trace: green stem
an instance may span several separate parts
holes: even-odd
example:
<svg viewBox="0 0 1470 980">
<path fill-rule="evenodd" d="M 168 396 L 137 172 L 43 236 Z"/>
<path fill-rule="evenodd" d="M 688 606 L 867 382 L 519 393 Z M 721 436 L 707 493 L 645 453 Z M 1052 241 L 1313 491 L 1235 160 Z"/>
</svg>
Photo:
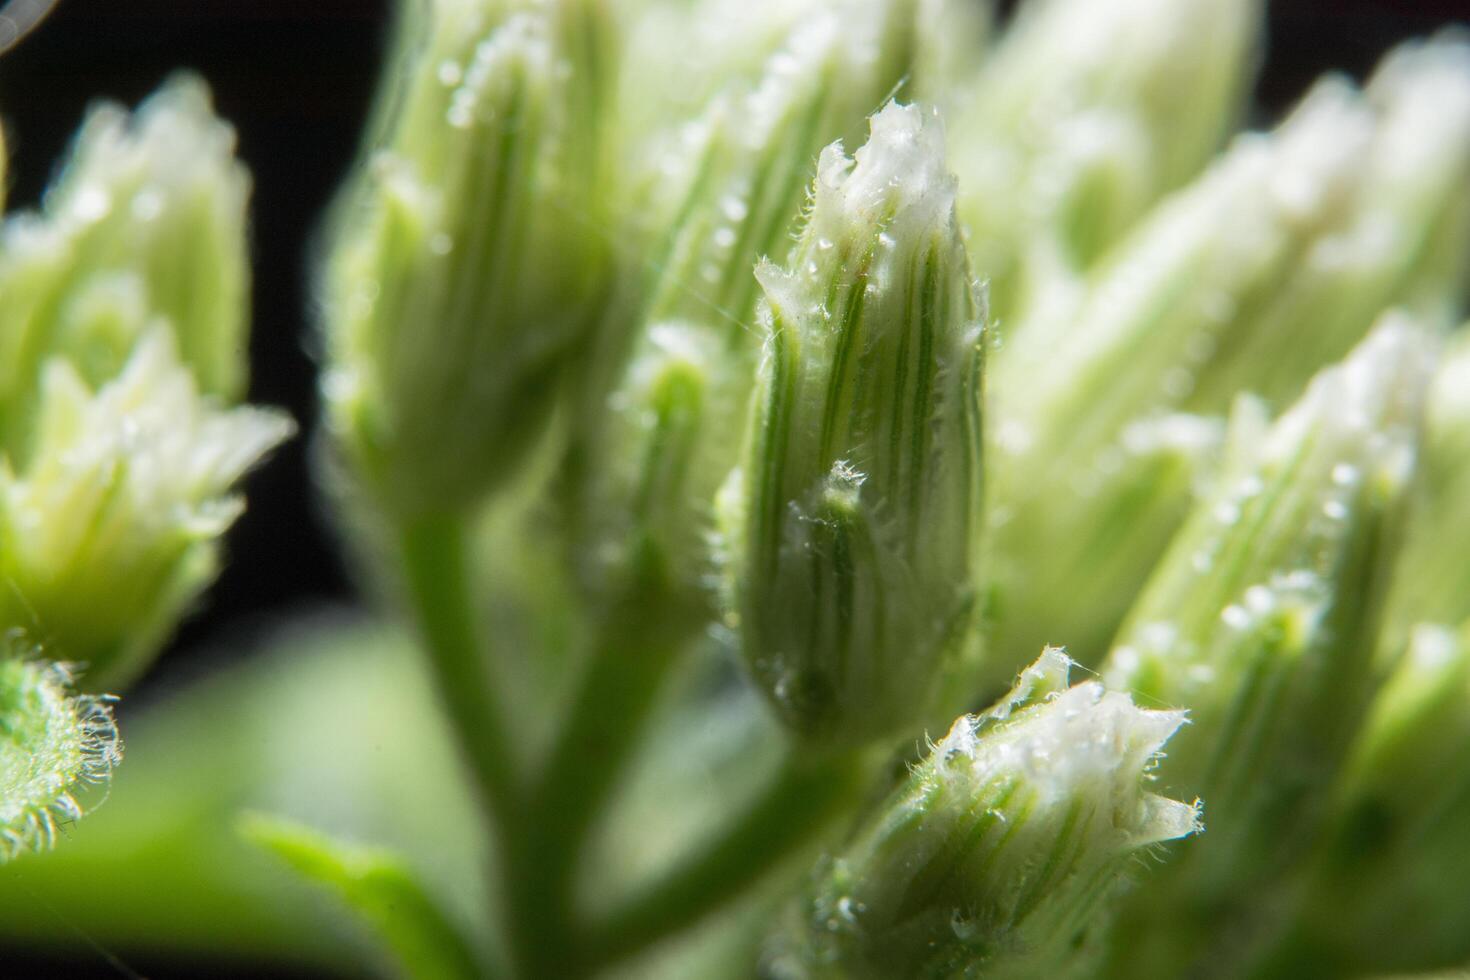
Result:
<svg viewBox="0 0 1470 980">
<path fill-rule="evenodd" d="M 630 766 L 668 675 L 704 619 L 690 613 L 663 584 L 663 578 L 647 566 L 606 614 L 586 669 L 530 797 L 524 837 L 518 843 L 518 873 L 514 893 L 518 931 L 523 935 L 522 951 L 529 956 L 520 963 L 522 975 L 570 978 L 587 974 L 588 966 L 575 939 L 579 925 L 575 904 L 576 873 L 592 835 Z"/>
<path fill-rule="evenodd" d="M 452 517 L 434 517 L 405 523 L 400 534 L 401 559 L 411 606 L 435 684 L 489 817 L 503 834 L 509 834 L 520 803 L 520 778 L 504 712 L 484 665 L 483 650 L 473 606 L 466 551 L 466 530 L 462 520 Z"/>
<path fill-rule="evenodd" d="M 602 967 L 618 962 L 692 925 L 741 896 L 776 867 L 811 843 L 870 786 L 871 770 L 863 753 L 823 755 L 799 745 L 791 747 L 776 776 L 719 835 L 699 846 L 662 879 L 587 930 L 588 961 Z"/>
</svg>

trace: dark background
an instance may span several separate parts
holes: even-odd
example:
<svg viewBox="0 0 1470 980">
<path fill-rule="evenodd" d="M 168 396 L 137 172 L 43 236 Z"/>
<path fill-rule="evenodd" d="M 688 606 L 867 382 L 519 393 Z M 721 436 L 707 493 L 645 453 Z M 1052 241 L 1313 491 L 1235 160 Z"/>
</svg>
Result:
<svg viewBox="0 0 1470 980">
<path fill-rule="evenodd" d="M 390 0 L 62 0 L 47 21 L 0 61 L 0 106 L 10 151 L 10 207 L 34 206 L 89 101 L 103 97 L 134 105 L 177 67 L 201 72 L 214 90 L 218 112 L 239 130 L 239 153 L 253 173 L 254 323 L 251 345 L 252 401 L 286 407 L 309 433 L 316 420 L 306 255 L 323 210 L 353 157 L 385 40 Z M 349 598 L 351 590 L 311 491 L 305 438 L 298 438 L 249 479 L 249 510 L 230 536 L 232 559 L 199 613 L 190 619 L 131 703 L 146 703 L 150 691 L 205 669 L 242 645 L 238 640 L 291 610 Z M 1335 67 L 1361 77 L 1393 42 L 1455 22 L 1470 22 L 1470 0 L 1277 0 L 1270 9 L 1270 38 L 1257 97 L 1264 117 L 1286 106 L 1321 72 Z M 96 956 L 73 962 L 0 952 L 0 978 L 112 978 L 135 975 Z M 128 967 L 154 977 L 265 977 L 258 968 L 229 973 L 195 964 L 129 961 Z"/>
</svg>

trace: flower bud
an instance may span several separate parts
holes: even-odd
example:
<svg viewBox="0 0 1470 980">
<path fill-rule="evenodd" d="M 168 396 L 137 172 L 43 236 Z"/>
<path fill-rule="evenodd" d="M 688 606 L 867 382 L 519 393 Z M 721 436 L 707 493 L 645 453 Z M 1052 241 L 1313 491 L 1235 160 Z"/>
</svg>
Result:
<svg viewBox="0 0 1470 980">
<path fill-rule="evenodd" d="M 1416 630 L 1405 655 L 1378 694 L 1339 784 L 1330 831 L 1315 863 L 1310 885 L 1299 899 L 1298 917 L 1274 959 L 1313 968 L 1320 975 L 1358 975 L 1424 971 L 1462 965 L 1470 956 L 1470 913 L 1462 900 L 1464 884 L 1470 876 L 1470 777 L 1463 763 L 1470 748 L 1470 631 L 1423 625 Z"/>
<path fill-rule="evenodd" d="M 1382 309 L 1397 305 L 1438 328 L 1449 328 L 1457 315 L 1470 267 L 1470 43 L 1461 35 L 1402 45 L 1386 57 L 1367 86 L 1362 100 L 1373 121 L 1373 134 L 1358 163 L 1354 184 L 1335 215 L 1306 243 L 1288 278 L 1266 303 L 1244 310 L 1227 343 L 1218 344 L 1206 368 L 1199 372 L 1185 407 L 1200 412 L 1219 412 L 1240 389 L 1248 388 L 1275 406 L 1290 404 L 1319 366 L 1339 359 L 1365 335 Z"/>
<path fill-rule="evenodd" d="M 1464 505 L 1470 498 L 1470 329 L 1461 327 L 1442 354 L 1426 398 L 1424 439 L 1417 466 L 1419 476 L 1404 545 L 1395 568 L 1382 650 L 1393 656 L 1404 647 L 1415 624 L 1423 622 L 1458 622 L 1470 618 L 1470 566 L 1463 558 L 1470 550 L 1470 509 Z"/>
<path fill-rule="evenodd" d="M 608 399 L 596 399 L 578 434 L 600 485 L 589 498 L 586 518 L 610 544 L 615 562 L 628 560 L 627 549 L 653 548 L 672 566 L 670 579 L 698 589 L 710 573 L 710 510 L 719 485 L 736 462 L 759 350 L 752 327 L 761 290 L 751 271 L 763 256 L 783 261 L 792 247 L 790 224 L 806 200 L 812 159 L 832 138 L 855 128 L 895 83 L 880 26 L 903 4 L 868 1 L 871 18 L 845 19 L 836 8 L 813 11 L 768 61 L 765 72 L 750 89 L 737 86 L 714 100 L 700 119 L 684 129 L 685 150 L 664 162 L 664 171 L 687 189 L 677 201 L 654 262 L 642 323 L 621 379 Z M 701 408 L 671 417 L 658 402 L 669 393 L 655 380 L 678 376 L 681 398 L 697 399 Z M 588 578 L 607 580 L 606 561 L 598 561 Z"/>
<path fill-rule="evenodd" d="M 990 279 L 994 314 L 1010 330 L 1029 293 L 1049 289 L 1048 277 L 1037 275 L 1037 254 L 1052 252 L 1067 274 L 1079 274 L 1159 196 L 1188 181 L 1219 148 L 1243 101 L 1261 16 L 1258 0 L 1134 0 L 1102 4 L 1081 0 L 1031 0 L 1025 3 L 965 95 L 958 96 L 953 158 L 961 179 L 960 214 L 971 232 L 970 245 L 977 270 Z"/>
<path fill-rule="evenodd" d="M 606 284 L 604 196 L 599 194 L 606 158 L 599 125 L 607 24 L 598 0 L 576 0 L 501 8 L 488 0 L 439 0 L 411 6 L 402 69 L 389 75 L 382 137 L 340 205 L 325 273 L 325 315 L 330 366 L 323 387 L 333 431 L 378 504 L 401 516 L 455 512 L 471 505 L 517 468 L 551 410 L 556 377 L 590 326 Z"/>
<path fill-rule="evenodd" d="M 1021 677 L 1011 694 L 984 715 L 961 717 L 841 855 L 820 869 L 814 897 L 805 908 L 800 975 L 846 977 L 1049 976 L 1089 955 L 1090 936 L 1142 849 L 1199 831 L 1199 808 L 1148 792 L 1151 769 L 1163 745 L 1184 721 L 1184 712 L 1141 710 L 1124 694 L 1105 690 L 1095 680 L 1067 688 L 1069 659 L 1058 649 L 1048 649 Z"/>
<path fill-rule="evenodd" d="M 23 628 L 59 655 L 89 664 L 88 684 L 112 688 L 130 679 L 147 661 L 218 570 L 219 538 L 244 507 L 230 491 L 246 470 L 293 431 L 290 421 L 277 413 L 253 408 L 221 409 L 200 393 L 191 372 L 179 362 L 171 332 L 157 325 L 141 341 L 120 375 L 93 393 L 67 360 L 49 361 L 42 380 L 33 452 L 22 461 L 6 460 L 0 471 L 0 566 L 9 585 L 0 601 L 0 623 Z"/>
<path fill-rule="evenodd" d="M 1140 892 L 1128 935 L 1116 944 L 1121 963 L 1150 963 L 1142 948 L 1170 944 L 1184 960 L 1156 975 L 1194 975 L 1184 964 L 1227 963 L 1268 927 L 1271 890 L 1320 824 L 1322 800 L 1362 715 L 1372 684 L 1371 661 L 1383 595 L 1415 452 L 1421 398 L 1428 370 L 1426 340 L 1415 325 L 1390 314 L 1345 361 L 1318 374 L 1300 401 L 1270 427 L 1249 403 L 1237 412 L 1228 459 L 1215 490 L 1195 508 L 1150 579 L 1102 669 L 1103 682 L 1148 701 L 1188 708 L 1193 724 L 1174 742 L 1158 773 L 1166 792 L 1200 795 L 1211 802 L 1211 834 L 1183 860 L 1169 864 Z M 1232 951 L 1211 949 L 1208 937 L 1232 936 Z"/>
<path fill-rule="evenodd" d="M 121 757 L 122 747 L 106 700 L 73 694 L 71 676 L 64 666 L 44 663 L 21 655 L 10 638 L 11 647 L 0 660 L 0 816 L 0 861 L 11 859 L 23 851 L 51 846 L 61 828 L 81 817 L 84 808 L 79 798 L 91 787 L 105 781 Z"/>
<path fill-rule="evenodd" d="M 971 639 L 979 490 L 981 334 L 983 315 L 953 211 L 954 180 L 944 169 L 942 133 L 937 117 L 917 107 L 890 104 L 872 118 L 870 141 L 850 160 L 836 144 L 821 153 L 810 213 L 786 271 L 766 261 L 756 271 L 766 296 L 761 315 L 767 334 L 743 460 L 722 495 L 730 605 L 748 666 L 786 724 L 807 736 L 857 740 L 889 732 L 916 719 L 932 699 L 940 671 Z"/>
<path fill-rule="evenodd" d="M 996 571 L 994 583 L 995 648 L 1012 651 L 1063 640 L 1082 662 L 1094 661 L 1186 511 L 1202 462 L 1212 458 L 1218 431 L 1214 423 L 1180 413 L 1214 349 L 1229 343 L 1247 315 L 1272 301 L 1300 255 L 1340 207 L 1372 131 L 1371 117 L 1345 83 L 1323 83 L 1274 134 L 1243 136 L 1220 162 L 1189 187 L 1171 196 L 1097 267 L 1080 299 L 1023 328 L 996 359 L 992 448 L 998 456 L 990 496 Z"/>
<path fill-rule="evenodd" d="M 89 112 L 56 183 L 47 191 L 42 212 L 9 218 L 0 237 L 0 364 L 0 410 L 5 444 L 13 453 L 23 449 L 43 360 L 56 354 L 70 359 L 89 384 L 98 385 L 118 372 L 149 320 L 163 317 L 174 332 L 179 353 L 205 393 L 235 400 L 243 394 L 246 379 L 245 338 L 249 302 L 245 210 L 250 178 L 234 156 L 235 131 L 213 115 L 207 89 L 199 80 L 185 76 L 173 79 L 130 115 L 118 106 L 104 105 Z"/>
</svg>

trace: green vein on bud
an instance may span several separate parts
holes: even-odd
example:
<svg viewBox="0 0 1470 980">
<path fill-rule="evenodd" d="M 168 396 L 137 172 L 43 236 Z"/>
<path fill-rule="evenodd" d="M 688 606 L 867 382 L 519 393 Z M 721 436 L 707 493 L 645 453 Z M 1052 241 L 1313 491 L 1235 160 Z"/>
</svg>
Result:
<svg viewBox="0 0 1470 980">
<path fill-rule="evenodd" d="M 12 639 L 6 641 L 11 647 L 0 659 L 0 861 L 9 860 L 26 851 L 51 847 L 61 829 L 83 816 L 83 798 L 90 789 L 105 782 L 123 753 L 108 701 L 72 693 L 72 678 L 66 667 L 21 656 Z"/>
<path fill-rule="evenodd" d="M 340 205 L 323 282 L 330 367 L 322 385 L 333 428 L 379 503 L 404 516 L 454 512 L 469 506 L 516 469 L 550 413 L 555 379 L 588 330 L 606 286 L 605 203 L 597 191 L 606 169 L 599 105 L 608 55 L 606 14 L 597 0 L 522 5 L 442 0 L 414 6 L 405 33 L 422 36 L 381 94 L 384 121 L 379 143 Z"/>
<path fill-rule="evenodd" d="M 1101 670 L 1105 683 L 1148 700 L 1188 708 L 1193 725 L 1176 740 L 1158 775 L 1165 789 L 1211 800 L 1211 834 L 1186 857 L 1162 870 L 1140 896 L 1116 949 L 1119 969 L 1174 969 L 1244 954 L 1268 925 L 1269 906 L 1250 897 L 1269 889 L 1321 824 L 1321 800 L 1360 720 L 1372 685 L 1371 657 L 1416 449 L 1421 403 L 1429 369 L 1427 338 L 1416 324 L 1390 313 L 1344 362 L 1320 372 L 1298 403 L 1268 428 L 1258 404 L 1246 400 L 1235 415 L 1227 461 L 1214 490 L 1194 508 L 1134 606 Z M 1211 949 L 1208 936 L 1233 936 L 1231 951 Z"/>
<path fill-rule="evenodd" d="M 1322 227 L 1336 214 L 1353 183 L 1357 163 L 1372 136 L 1371 116 L 1345 82 L 1320 83 L 1275 133 L 1244 135 L 1210 171 L 1165 201 L 1096 268 L 1085 291 L 1024 328 L 996 360 L 993 386 L 997 419 L 991 433 L 996 477 L 991 488 L 997 650 L 1024 650 L 1044 642 L 1065 642 L 1084 663 L 1095 659 L 1187 508 L 1192 486 L 1219 440 L 1216 424 L 1183 414 L 1196 379 L 1218 346 L 1227 345 L 1245 318 L 1271 301 Z"/>
<path fill-rule="evenodd" d="M 154 654 L 186 610 L 218 571 L 220 537 L 245 506 L 232 489 L 245 472 L 294 430 L 290 420 L 275 412 L 248 407 L 222 408 L 200 393 L 192 373 L 179 360 L 172 333 L 158 326 L 144 336 L 120 374 L 93 392 L 68 360 L 48 361 L 40 388 L 34 452 L 24 466 L 0 463 L 0 565 L 8 587 L 0 598 L 0 622 L 22 628 L 65 657 L 88 664 L 88 683 L 113 688 L 131 679 Z"/>
<path fill-rule="evenodd" d="M 1242 109 L 1262 17 L 1259 0 L 1133 0 L 1103 4 L 1081 0 L 1036 0 L 1026 3 L 966 92 L 957 97 L 953 159 L 961 178 L 960 214 L 971 232 L 970 243 L 977 270 L 991 280 L 993 311 L 1009 333 L 1022 309 L 1062 279 L 1079 274 L 1158 197 L 1189 180 L 1219 148 Z"/>
<path fill-rule="evenodd" d="M 1092 933 L 1140 850 L 1200 831 L 1199 807 L 1164 798 L 1147 790 L 1159 751 L 1184 721 L 1184 712 L 1144 710 L 1093 680 L 1068 688 L 1069 659 L 1051 647 L 1021 675 L 1011 693 L 985 714 L 961 717 L 844 851 L 819 869 L 815 891 L 801 917 L 804 934 L 787 972 L 800 976 L 888 977 L 1039 976 L 1074 965 L 1089 955 Z"/>
<path fill-rule="evenodd" d="M 944 169 L 942 126 L 930 111 L 891 104 L 872 118 L 870 140 L 850 159 L 834 144 L 821 153 L 810 214 L 786 270 L 764 262 L 756 272 L 766 296 L 762 317 L 767 334 L 743 461 L 721 494 L 731 609 L 750 669 L 786 724 L 815 738 L 863 739 L 915 722 L 932 697 L 941 671 L 971 640 L 979 487 L 979 397 L 983 314 L 954 215 L 954 180 Z"/>
<path fill-rule="evenodd" d="M 235 131 L 213 114 L 207 87 L 194 77 L 180 76 L 168 82 L 131 114 L 110 103 L 91 109 L 40 212 L 10 216 L 0 237 L 0 391 L 0 433 L 12 458 L 24 455 L 42 361 L 56 354 L 70 359 L 90 384 L 100 384 L 119 370 L 149 322 L 161 317 L 174 332 L 179 351 L 205 392 L 234 400 L 242 396 L 246 380 L 245 337 L 249 305 L 245 210 L 251 180 L 234 155 Z"/>
</svg>

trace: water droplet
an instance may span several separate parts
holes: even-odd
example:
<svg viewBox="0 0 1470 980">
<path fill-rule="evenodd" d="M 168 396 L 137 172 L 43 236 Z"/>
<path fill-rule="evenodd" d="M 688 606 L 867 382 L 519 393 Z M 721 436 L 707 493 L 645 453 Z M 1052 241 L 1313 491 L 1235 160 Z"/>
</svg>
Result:
<svg viewBox="0 0 1470 980">
<path fill-rule="evenodd" d="M 1349 512 L 1347 506 L 1342 501 L 1333 499 L 1325 502 L 1322 509 L 1324 516 L 1335 521 L 1342 520 L 1347 517 Z"/>
<path fill-rule="evenodd" d="M 458 85 L 462 79 L 462 70 L 460 65 L 451 59 L 444 59 L 437 68 L 437 77 L 441 84 L 448 87 Z"/>
<path fill-rule="evenodd" d="M 1191 558 L 1191 566 L 1196 572 L 1201 574 L 1209 572 L 1213 566 L 1213 559 L 1211 555 L 1204 551 L 1196 551 Z"/>
<path fill-rule="evenodd" d="M 720 206 L 722 212 L 731 222 L 738 222 L 744 220 L 748 213 L 748 206 L 742 198 L 732 195 L 728 195 L 722 199 Z"/>
<path fill-rule="evenodd" d="M 1357 467 L 1346 463 L 1338 463 L 1332 469 L 1331 474 L 1332 482 L 1339 486 L 1352 486 L 1361 478 Z"/>
<path fill-rule="evenodd" d="M 1247 589 L 1244 597 L 1246 606 L 1250 611 L 1260 614 L 1270 611 L 1274 604 L 1274 596 L 1271 590 L 1261 585 L 1256 585 Z"/>
<path fill-rule="evenodd" d="M 736 235 L 733 229 L 726 227 L 721 227 L 715 231 L 713 239 L 716 246 L 723 249 L 727 249 L 733 246 L 736 240 Z"/>
<path fill-rule="evenodd" d="M 470 107 L 464 103 L 456 101 L 447 112 L 447 121 L 449 125 L 457 129 L 467 129 L 473 124 L 473 113 Z"/>
<path fill-rule="evenodd" d="M 1251 618 L 1247 610 L 1238 605 L 1232 604 L 1224 609 L 1221 614 L 1221 620 L 1228 626 L 1234 629 L 1242 630 L 1249 626 Z"/>
<path fill-rule="evenodd" d="M 429 249 L 433 254 L 441 256 L 449 254 L 453 247 L 453 240 L 451 236 L 444 232 L 439 232 L 432 236 L 429 241 Z"/>
<path fill-rule="evenodd" d="M 1235 524 L 1240 518 L 1240 507 L 1232 501 L 1222 501 L 1216 505 L 1212 514 L 1219 523 L 1227 526 Z"/>
<path fill-rule="evenodd" d="M 881 232 L 878 236 L 879 243 L 886 248 L 891 248 L 896 245 L 896 241 L 892 236 L 885 232 Z"/>
<path fill-rule="evenodd" d="M 1162 390 L 1167 397 L 1178 400 L 1187 397 L 1193 390 L 1195 383 L 1194 375 L 1186 368 L 1177 366 L 1166 371 L 1161 381 Z"/>
<path fill-rule="evenodd" d="M 137 193 L 134 197 L 131 204 L 131 212 L 133 217 L 140 222 L 148 222 L 154 220 L 162 213 L 164 201 L 162 195 L 157 191 L 151 188 L 145 188 Z"/>
<path fill-rule="evenodd" d="M 74 200 L 73 210 L 76 217 L 85 222 L 99 221 L 110 212 L 112 205 L 111 197 L 105 189 L 94 185 L 90 185 L 82 188 Z"/>
<path fill-rule="evenodd" d="M 1207 684 L 1211 683 L 1215 680 L 1216 672 L 1214 667 L 1208 664 L 1193 664 L 1186 671 L 1188 678 L 1195 683 L 1203 684 Z"/>
<path fill-rule="evenodd" d="M 830 239 L 824 238 L 819 238 L 817 245 L 818 249 L 824 251 L 830 250 L 834 247 L 834 243 Z"/>
</svg>

